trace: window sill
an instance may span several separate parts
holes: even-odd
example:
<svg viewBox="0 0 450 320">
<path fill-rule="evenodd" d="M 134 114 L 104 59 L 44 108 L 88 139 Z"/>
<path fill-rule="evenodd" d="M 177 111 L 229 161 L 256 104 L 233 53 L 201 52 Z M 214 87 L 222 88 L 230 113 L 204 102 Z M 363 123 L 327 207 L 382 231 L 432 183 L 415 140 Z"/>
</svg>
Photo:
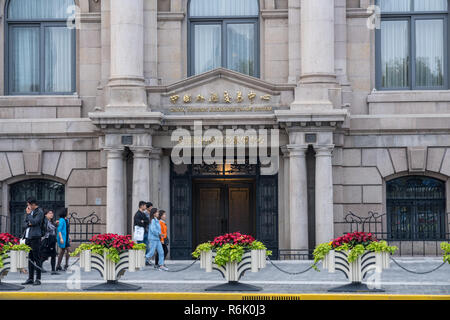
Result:
<svg viewBox="0 0 450 320">
<path fill-rule="evenodd" d="M 413 102 L 450 102 L 450 90 L 400 90 L 398 91 L 373 91 L 368 95 L 367 100 L 368 103 L 390 103 Z"/>
<path fill-rule="evenodd" d="M 0 107 L 82 107 L 82 101 L 78 95 L 27 95 L 25 96 L 0 96 Z"/>
</svg>

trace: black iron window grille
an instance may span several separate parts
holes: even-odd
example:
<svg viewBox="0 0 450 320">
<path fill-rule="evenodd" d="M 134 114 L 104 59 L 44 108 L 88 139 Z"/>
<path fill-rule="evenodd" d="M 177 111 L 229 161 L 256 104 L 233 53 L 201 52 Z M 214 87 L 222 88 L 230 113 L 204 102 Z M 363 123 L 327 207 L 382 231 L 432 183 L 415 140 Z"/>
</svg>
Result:
<svg viewBox="0 0 450 320">
<path fill-rule="evenodd" d="M 445 239 L 446 229 L 446 218 L 445 209 L 446 205 L 445 188 L 444 182 L 433 178 L 417 176 L 410 176 L 400 178 L 387 182 L 387 192 L 386 196 L 387 202 L 388 232 L 388 239 L 397 240 L 438 240 Z"/>
</svg>

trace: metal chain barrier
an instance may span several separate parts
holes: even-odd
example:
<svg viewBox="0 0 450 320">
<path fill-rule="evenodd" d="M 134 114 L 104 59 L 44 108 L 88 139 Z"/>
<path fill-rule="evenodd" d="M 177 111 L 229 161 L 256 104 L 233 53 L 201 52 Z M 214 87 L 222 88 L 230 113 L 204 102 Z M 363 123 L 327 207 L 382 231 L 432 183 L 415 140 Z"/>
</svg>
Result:
<svg viewBox="0 0 450 320">
<path fill-rule="evenodd" d="M 194 262 L 189 265 L 188 266 L 178 270 L 169 270 L 165 272 L 168 272 L 175 273 L 179 272 L 184 271 L 190 268 L 198 261 L 199 261 L 199 258 L 197 258 Z"/>
<path fill-rule="evenodd" d="M 400 265 L 394 258 L 390 257 L 391 260 L 399 267 L 405 271 L 410 273 L 417 274 L 427 274 L 435 271 L 442 267 L 442 266 L 446 264 L 446 262 L 444 262 L 440 265 L 431 270 L 427 271 L 420 272 L 416 271 L 410 270 Z"/>
<path fill-rule="evenodd" d="M 302 271 L 298 272 L 290 272 L 286 271 L 275 265 L 271 259 L 267 257 L 267 259 L 275 268 L 284 273 L 291 275 L 297 275 L 305 273 L 312 269 L 315 266 L 313 265 L 312 265 L 306 269 Z"/>
</svg>

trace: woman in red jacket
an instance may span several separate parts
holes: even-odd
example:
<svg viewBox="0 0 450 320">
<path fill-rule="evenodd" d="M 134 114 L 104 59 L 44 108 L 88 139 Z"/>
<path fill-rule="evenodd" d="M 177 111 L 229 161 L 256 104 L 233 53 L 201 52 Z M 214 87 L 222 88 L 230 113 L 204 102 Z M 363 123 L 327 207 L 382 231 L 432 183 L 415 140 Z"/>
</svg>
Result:
<svg viewBox="0 0 450 320">
<path fill-rule="evenodd" d="M 168 253 L 168 242 L 167 231 L 166 216 L 166 212 L 163 210 L 159 210 L 158 215 L 158 219 L 161 226 L 161 241 L 164 252 L 164 260 L 165 260 Z M 158 261 L 158 253 L 156 253 L 155 258 L 155 267 L 157 267 Z"/>
</svg>

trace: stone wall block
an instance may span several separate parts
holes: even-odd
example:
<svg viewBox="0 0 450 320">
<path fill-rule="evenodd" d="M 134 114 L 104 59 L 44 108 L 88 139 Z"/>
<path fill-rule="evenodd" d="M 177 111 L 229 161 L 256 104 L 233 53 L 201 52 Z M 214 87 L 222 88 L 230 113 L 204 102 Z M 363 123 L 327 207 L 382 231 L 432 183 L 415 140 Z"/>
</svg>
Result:
<svg viewBox="0 0 450 320">
<path fill-rule="evenodd" d="M 67 203 L 69 206 L 76 205 L 86 205 L 87 203 L 86 189 L 84 188 L 67 188 L 67 192 L 66 199 Z"/>
<path fill-rule="evenodd" d="M 86 152 L 62 152 L 60 160 L 56 172 L 56 176 L 57 176 L 67 181 L 73 169 L 77 169 L 86 168 Z M 89 177 L 86 181 L 89 181 Z"/>
<path fill-rule="evenodd" d="M 445 175 L 450 176 L 450 148 L 447 148 L 446 153 L 444 159 L 442 163 L 442 166 L 440 172 Z"/>
<path fill-rule="evenodd" d="M 370 204 L 370 203 L 374 203 L 378 204 L 382 203 L 383 196 L 382 191 L 382 186 L 363 186 L 363 203 Z"/>
<path fill-rule="evenodd" d="M 397 173 L 399 172 L 403 172 L 408 170 L 408 162 L 407 158 L 406 149 L 402 148 L 396 148 L 394 149 L 389 149 L 389 152 L 391 157 L 395 172 Z"/>
<path fill-rule="evenodd" d="M 61 154 L 61 152 L 43 152 L 42 159 L 42 174 L 53 176 L 56 174 L 56 171 Z"/>
<path fill-rule="evenodd" d="M 7 157 L 5 153 L 0 153 L 0 181 L 6 180 L 7 179 L 11 177 L 12 175 L 9 165 Z"/>
<path fill-rule="evenodd" d="M 24 163 L 23 154 L 19 152 L 13 152 L 11 153 L 6 153 L 10 167 L 12 175 L 15 176 L 24 175 L 25 173 L 25 168 Z"/>
<path fill-rule="evenodd" d="M 427 170 L 430 171 L 436 172 L 440 172 L 441 167 L 444 156 L 446 152 L 446 148 L 429 148 L 427 154 Z"/>
</svg>

